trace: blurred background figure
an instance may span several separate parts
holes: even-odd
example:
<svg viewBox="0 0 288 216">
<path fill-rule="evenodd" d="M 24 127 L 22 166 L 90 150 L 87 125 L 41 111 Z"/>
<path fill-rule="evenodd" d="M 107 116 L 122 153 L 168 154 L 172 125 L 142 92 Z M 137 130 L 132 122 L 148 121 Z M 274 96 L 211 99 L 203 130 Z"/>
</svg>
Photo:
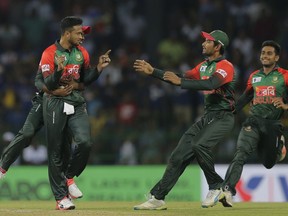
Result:
<svg viewBox="0 0 288 216">
<path fill-rule="evenodd" d="M 138 164 L 137 159 L 137 152 L 134 144 L 131 139 L 128 139 L 124 141 L 119 150 L 119 159 L 118 163 L 122 165 L 134 165 Z"/>
<path fill-rule="evenodd" d="M 40 165 L 47 164 L 47 147 L 39 142 L 39 140 L 35 139 L 34 139 L 28 147 L 23 150 L 22 159 L 22 163 L 26 165 Z"/>
</svg>

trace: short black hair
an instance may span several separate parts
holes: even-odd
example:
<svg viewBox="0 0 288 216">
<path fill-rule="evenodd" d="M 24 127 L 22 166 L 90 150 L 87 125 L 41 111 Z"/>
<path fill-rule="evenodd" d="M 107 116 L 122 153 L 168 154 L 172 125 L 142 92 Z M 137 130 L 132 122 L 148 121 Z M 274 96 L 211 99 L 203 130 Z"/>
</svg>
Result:
<svg viewBox="0 0 288 216">
<path fill-rule="evenodd" d="M 225 49 L 225 47 L 217 41 L 214 41 L 214 46 L 221 45 L 220 51 L 218 52 L 222 55 L 224 55 Z"/>
<path fill-rule="evenodd" d="M 81 18 L 74 16 L 68 16 L 64 18 L 61 21 L 61 34 L 63 35 L 66 30 L 71 31 L 73 27 L 74 26 L 78 25 L 82 25 L 83 21 Z"/>
<path fill-rule="evenodd" d="M 272 40 L 267 40 L 263 42 L 261 48 L 261 49 L 266 46 L 269 46 L 274 47 L 275 51 L 276 56 L 277 55 L 280 55 L 281 50 L 281 46 L 276 42 Z"/>
</svg>

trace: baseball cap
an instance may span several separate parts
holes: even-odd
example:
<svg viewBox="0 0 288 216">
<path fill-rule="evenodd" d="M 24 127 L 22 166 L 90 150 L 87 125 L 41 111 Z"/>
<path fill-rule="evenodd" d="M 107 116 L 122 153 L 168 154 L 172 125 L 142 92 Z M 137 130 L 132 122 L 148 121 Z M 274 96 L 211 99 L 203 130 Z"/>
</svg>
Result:
<svg viewBox="0 0 288 216">
<path fill-rule="evenodd" d="M 220 30 L 215 30 L 210 33 L 209 33 L 202 31 L 201 34 L 203 38 L 210 40 L 219 42 L 225 49 L 229 44 L 229 39 L 226 33 Z"/>
<path fill-rule="evenodd" d="M 89 34 L 91 30 L 91 27 L 89 26 L 82 26 L 83 33 L 85 34 Z"/>
</svg>

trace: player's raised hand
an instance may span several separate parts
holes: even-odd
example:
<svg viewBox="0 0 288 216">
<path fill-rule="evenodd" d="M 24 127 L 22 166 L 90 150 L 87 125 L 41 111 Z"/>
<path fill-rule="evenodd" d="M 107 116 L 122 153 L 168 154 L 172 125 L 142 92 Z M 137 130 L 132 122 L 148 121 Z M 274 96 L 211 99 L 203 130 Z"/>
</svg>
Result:
<svg viewBox="0 0 288 216">
<path fill-rule="evenodd" d="M 58 66 L 57 71 L 60 71 L 64 69 L 64 65 L 65 59 L 66 58 L 65 55 L 57 56 L 56 54 L 56 61 Z"/>
<path fill-rule="evenodd" d="M 109 56 L 109 55 L 111 51 L 112 50 L 108 50 L 107 52 L 99 57 L 99 61 L 97 66 L 97 70 L 100 72 L 106 67 L 108 66 L 111 61 L 110 57 Z"/>
<path fill-rule="evenodd" d="M 163 78 L 165 81 L 169 81 L 173 84 L 176 85 L 180 85 L 181 83 L 181 78 L 178 77 L 175 73 L 168 71 L 167 70 L 164 74 Z"/>
<path fill-rule="evenodd" d="M 154 69 L 149 63 L 143 60 L 137 60 L 135 61 L 133 66 L 136 71 L 139 72 L 143 72 L 148 75 L 151 75 L 153 73 Z"/>
</svg>

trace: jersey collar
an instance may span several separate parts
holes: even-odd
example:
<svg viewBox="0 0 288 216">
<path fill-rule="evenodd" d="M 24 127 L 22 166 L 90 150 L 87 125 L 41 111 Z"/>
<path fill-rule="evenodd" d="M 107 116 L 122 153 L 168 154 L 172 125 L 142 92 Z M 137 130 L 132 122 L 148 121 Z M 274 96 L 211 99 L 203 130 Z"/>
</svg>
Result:
<svg viewBox="0 0 288 216">
<path fill-rule="evenodd" d="M 216 63 L 225 59 L 222 55 L 221 57 L 215 59 L 211 61 L 209 61 L 207 57 L 206 61 L 208 64 L 209 65 L 213 63 L 213 62 L 217 62 Z"/>
<path fill-rule="evenodd" d="M 55 45 L 59 51 L 64 52 L 69 52 L 70 54 L 71 51 L 62 47 L 60 44 L 60 39 L 59 39 L 55 41 Z"/>
<path fill-rule="evenodd" d="M 273 68 L 269 74 L 267 74 L 268 76 L 271 72 L 275 71 L 278 71 L 279 67 L 280 66 L 276 64 L 274 68 Z M 266 75 L 264 72 L 263 67 L 259 69 L 260 73 L 262 73 Z"/>
</svg>

